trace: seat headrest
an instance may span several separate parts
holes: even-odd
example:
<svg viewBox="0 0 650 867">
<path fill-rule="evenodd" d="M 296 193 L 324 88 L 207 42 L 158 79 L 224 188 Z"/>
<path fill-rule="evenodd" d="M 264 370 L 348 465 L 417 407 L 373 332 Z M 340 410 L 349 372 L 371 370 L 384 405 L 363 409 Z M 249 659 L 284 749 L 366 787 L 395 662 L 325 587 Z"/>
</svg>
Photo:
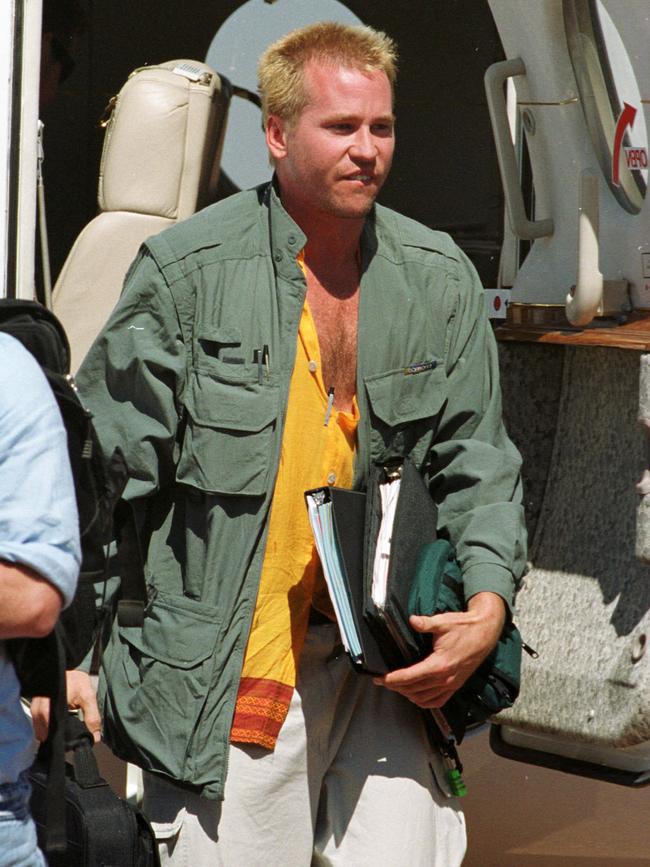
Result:
<svg viewBox="0 0 650 867">
<path fill-rule="evenodd" d="M 214 199 L 231 87 L 204 63 L 188 60 L 178 60 L 134 70 L 117 96 L 106 131 L 100 169 L 98 200 L 100 211 L 129 211 L 177 220 L 185 218 Z"/>
</svg>

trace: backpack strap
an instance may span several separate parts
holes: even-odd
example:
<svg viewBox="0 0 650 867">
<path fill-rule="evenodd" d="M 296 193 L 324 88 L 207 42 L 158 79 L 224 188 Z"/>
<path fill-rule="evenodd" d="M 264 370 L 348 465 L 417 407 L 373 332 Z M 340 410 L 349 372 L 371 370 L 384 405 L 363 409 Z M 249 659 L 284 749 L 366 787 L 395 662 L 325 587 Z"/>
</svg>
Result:
<svg viewBox="0 0 650 867">
<path fill-rule="evenodd" d="M 144 573 L 144 565 L 140 535 L 132 504 L 121 499 L 115 511 L 115 525 L 117 544 L 117 561 L 121 580 L 120 597 L 117 607 L 118 624 L 123 627 L 142 626 L 144 621 L 144 612 L 147 595 Z"/>
</svg>

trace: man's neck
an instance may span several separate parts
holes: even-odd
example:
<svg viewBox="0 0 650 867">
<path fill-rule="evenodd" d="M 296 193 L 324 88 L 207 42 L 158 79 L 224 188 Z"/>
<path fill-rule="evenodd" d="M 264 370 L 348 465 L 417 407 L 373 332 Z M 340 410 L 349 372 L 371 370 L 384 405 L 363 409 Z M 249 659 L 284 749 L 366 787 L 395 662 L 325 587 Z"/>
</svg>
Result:
<svg viewBox="0 0 650 867">
<path fill-rule="evenodd" d="M 283 198 L 281 203 L 287 212 L 308 238 L 304 253 L 306 261 L 328 264 L 344 263 L 356 257 L 360 239 L 365 223 L 365 219 L 340 218 L 330 214 L 314 212 L 294 206 Z"/>
<path fill-rule="evenodd" d="M 301 226 L 307 237 L 307 241 L 304 251 L 305 261 L 314 272 L 324 268 L 329 271 L 358 259 L 359 241 L 363 225 L 359 226 L 354 225 L 347 227 L 343 226 L 340 232 L 328 232 L 318 228 L 306 229 Z"/>
</svg>

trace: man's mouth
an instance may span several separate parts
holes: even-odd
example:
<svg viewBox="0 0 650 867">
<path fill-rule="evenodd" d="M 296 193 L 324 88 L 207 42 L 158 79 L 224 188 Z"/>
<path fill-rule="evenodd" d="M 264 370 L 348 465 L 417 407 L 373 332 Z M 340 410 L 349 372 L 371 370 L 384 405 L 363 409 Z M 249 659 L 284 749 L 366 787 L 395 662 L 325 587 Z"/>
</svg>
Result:
<svg viewBox="0 0 650 867">
<path fill-rule="evenodd" d="M 359 181 L 365 183 L 371 182 L 374 178 L 374 176 L 369 174 L 359 173 L 353 175 L 347 176 L 346 180 Z"/>
</svg>

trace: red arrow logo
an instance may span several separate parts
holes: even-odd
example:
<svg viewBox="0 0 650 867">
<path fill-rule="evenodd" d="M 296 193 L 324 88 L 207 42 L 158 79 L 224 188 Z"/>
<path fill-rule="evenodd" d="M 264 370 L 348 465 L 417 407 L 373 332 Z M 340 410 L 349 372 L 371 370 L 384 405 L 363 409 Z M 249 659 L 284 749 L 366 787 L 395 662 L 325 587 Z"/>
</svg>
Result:
<svg viewBox="0 0 650 867">
<path fill-rule="evenodd" d="M 628 126 L 632 129 L 636 117 L 637 109 L 624 101 L 624 106 L 618 118 L 615 131 L 613 152 L 612 159 L 612 183 L 616 186 L 620 186 L 620 178 L 619 169 L 621 148 L 625 132 Z"/>
</svg>

